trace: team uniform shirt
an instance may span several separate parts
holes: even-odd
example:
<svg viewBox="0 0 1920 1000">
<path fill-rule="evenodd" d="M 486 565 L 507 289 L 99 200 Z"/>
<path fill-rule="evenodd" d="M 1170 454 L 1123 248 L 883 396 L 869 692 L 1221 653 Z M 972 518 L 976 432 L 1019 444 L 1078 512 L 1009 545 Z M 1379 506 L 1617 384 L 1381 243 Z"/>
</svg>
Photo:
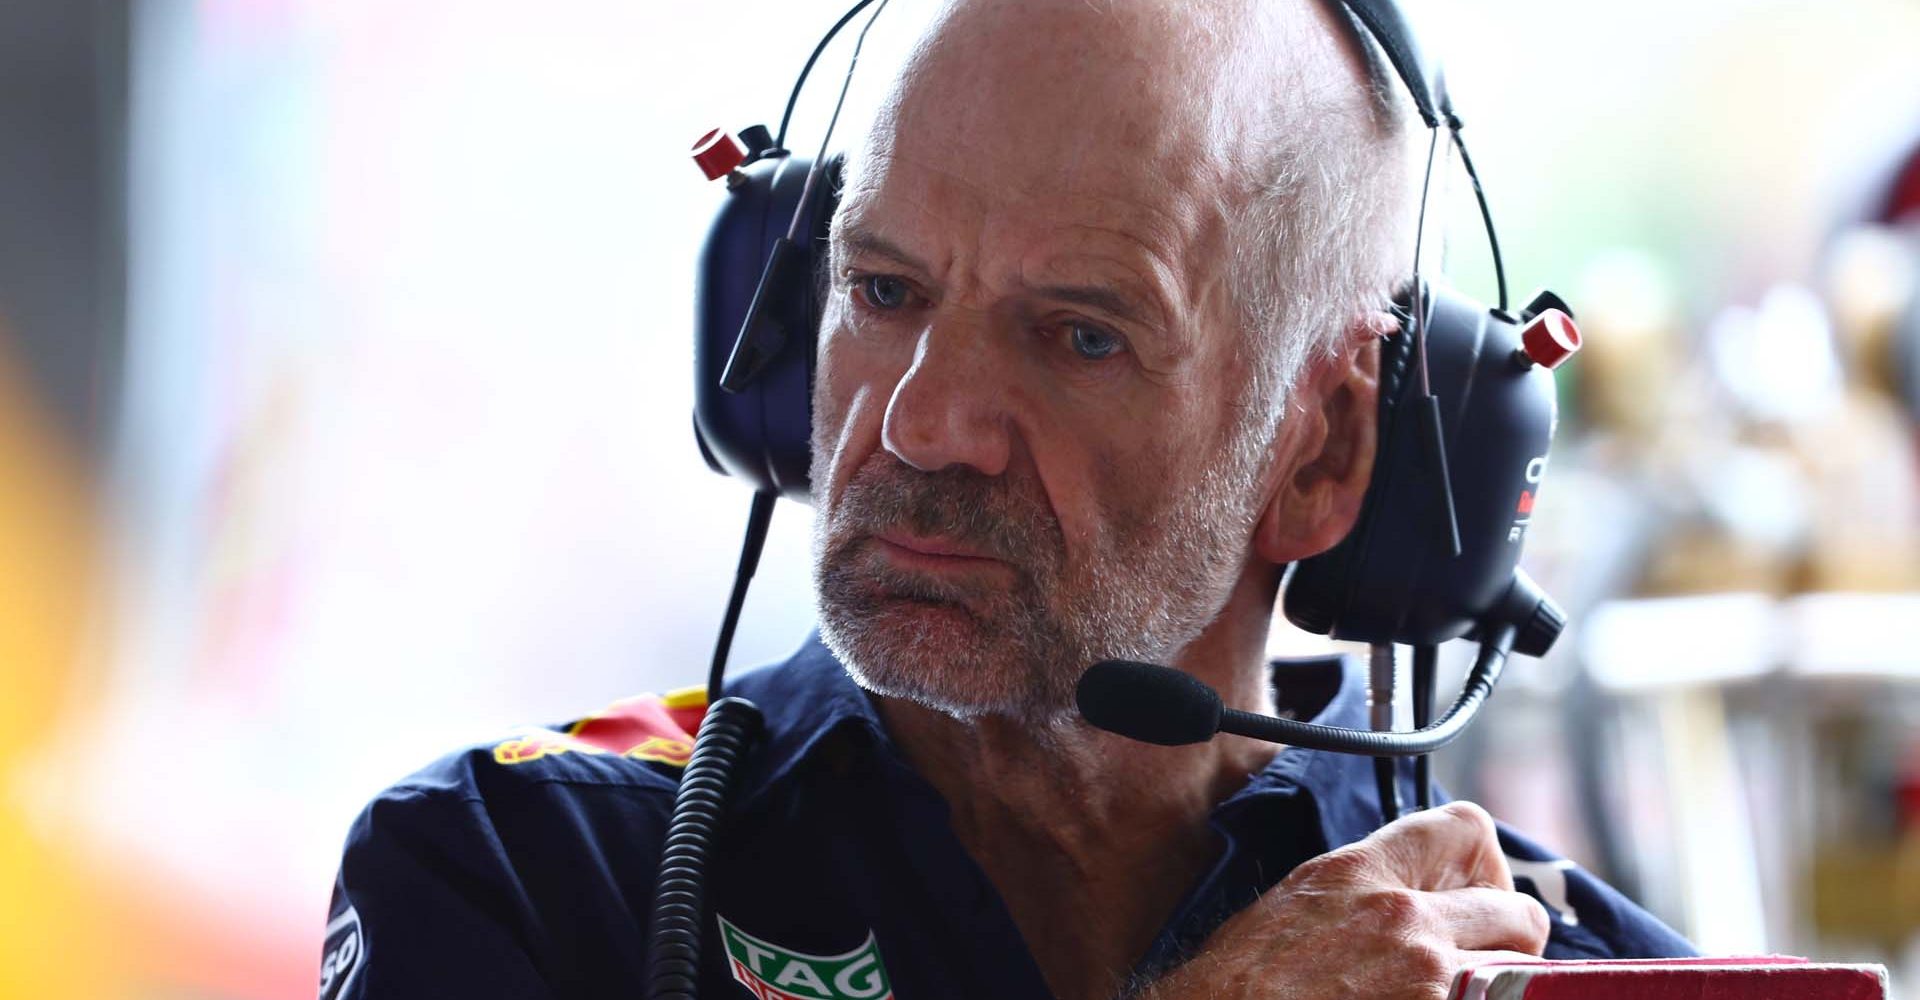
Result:
<svg viewBox="0 0 1920 1000">
<path fill-rule="evenodd" d="M 445 757 L 377 797 L 355 821 L 348 838 L 323 947 L 320 997 L 637 998 L 646 996 L 647 934 L 664 831 L 703 704 L 697 699 L 644 696 L 559 729 L 531 731 Z M 709 868 L 700 988 L 701 997 L 826 1000 L 1048 998 L 1044 979 L 997 891 L 955 836 L 944 799 L 912 769 L 888 736 L 870 700 L 816 637 L 784 664 L 736 677 L 727 692 L 753 700 L 766 715 L 767 731 L 745 762 Z M 1368 835 L 1380 822 L 1371 759 L 1286 747 L 1210 814 L 1220 852 L 1136 964 L 1135 981 L 1144 981 L 1192 956 L 1213 929 L 1309 858 Z M 1577 959 L 1690 955 L 1686 940 L 1588 873 L 1502 825 L 1499 837 L 1520 889 L 1543 901 L 1553 921 L 1546 957 Z M 1338 657 L 1275 663 L 1274 683 L 1283 712 L 1326 724 L 1365 727 L 1363 675 Z"/>
</svg>

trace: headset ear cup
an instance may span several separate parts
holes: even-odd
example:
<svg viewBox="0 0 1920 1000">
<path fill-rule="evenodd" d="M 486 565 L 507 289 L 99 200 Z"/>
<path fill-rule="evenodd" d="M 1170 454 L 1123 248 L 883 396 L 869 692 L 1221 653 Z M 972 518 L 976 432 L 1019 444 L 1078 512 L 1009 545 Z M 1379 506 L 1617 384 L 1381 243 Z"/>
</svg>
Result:
<svg viewBox="0 0 1920 1000">
<path fill-rule="evenodd" d="M 1284 606 L 1289 619 L 1304 629 L 1362 643 L 1434 644 L 1471 633 L 1510 589 L 1557 416 L 1551 371 L 1515 359 L 1521 342 L 1518 324 L 1453 291 L 1434 287 L 1427 320 L 1427 359 L 1433 395 L 1439 400 L 1463 549 L 1456 557 L 1435 513 L 1435 470 L 1428 468 L 1414 410 L 1425 403 L 1418 378 L 1416 349 L 1407 325 L 1382 344 L 1379 440 L 1372 477 L 1353 531 L 1331 550 L 1298 563 L 1288 581 Z"/>
<path fill-rule="evenodd" d="M 1359 564 L 1370 540 L 1370 528 L 1382 503 L 1380 497 L 1390 490 L 1396 467 L 1395 430 L 1413 354 L 1411 315 L 1401 303 L 1393 309 L 1400 322 L 1396 331 L 1380 341 L 1380 378 L 1377 399 L 1376 445 L 1374 461 L 1360 511 L 1348 536 L 1328 552 L 1300 561 L 1292 571 L 1285 594 L 1285 612 L 1296 626 L 1320 634 L 1330 634 L 1346 617 L 1354 585 L 1360 577 Z"/>
<path fill-rule="evenodd" d="M 760 491 L 774 491 L 803 503 L 809 498 L 810 395 L 822 300 L 826 238 L 839 192 L 839 157 L 828 163 L 811 191 L 806 191 L 807 160 L 783 156 L 743 168 L 741 179 L 730 185 L 703 245 L 696 276 L 695 419 L 697 440 L 709 464 Z M 767 261 L 787 231 L 796 209 L 803 209 L 786 270 L 798 278 L 760 303 L 756 320 L 787 331 L 777 349 L 756 360 L 753 376 L 729 392 L 719 384 L 753 309 Z"/>
</svg>

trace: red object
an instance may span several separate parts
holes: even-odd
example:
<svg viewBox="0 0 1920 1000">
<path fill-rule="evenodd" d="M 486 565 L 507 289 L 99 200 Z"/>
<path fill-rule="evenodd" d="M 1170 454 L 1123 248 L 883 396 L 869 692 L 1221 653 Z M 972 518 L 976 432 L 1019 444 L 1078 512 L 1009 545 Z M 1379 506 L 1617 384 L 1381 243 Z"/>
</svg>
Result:
<svg viewBox="0 0 1920 1000">
<path fill-rule="evenodd" d="M 1884 225 L 1895 225 L 1920 218 L 1920 146 L 1916 146 L 1907 156 L 1900 166 L 1884 197 L 1877 221 Z"/>
<path fill-rule="evenodd" d="M 727 175 L 744 162 L 747 156 L 745 148 L 730 134 L 721 129 L 716 128 L 703 135 L 693 146 L 693 158 L 708 180 L 714 180 Z"/>
<path fill-rule="evenodd" d="M 1570 316 L 1558 309 L 1546 309 L 1534 317 L 1522 331 L 1521 338 L 1524 352 L 1533 362 L 1549 369 L 1556 368 L 1579 349 L 1582 343 L 1580 332 Z"/>
<path fill-rule="evenodd" d="M 1896 791 L 1899 827 L 1902 831 L 1920 831 L 1920 741 L 1916 741 L 1910 745 L 1900 772 L 1896 780 Z"/>
<path fill-rule="evenodd" d="M 1531 491 L 1523 491 L 1519 499 L 1516 510 L 1518 514 L 1530 514 L 1534 506 L 1534 496 Z"/>
<path fill-rule="evenodd" d="M 684 767 L 690 761 L 694 738 L 707 709 L 703 687 L 660 695 L 646 694 L 616 702 L 597 714 L 575 722 L 564 731 L 532 729 L 494 746 L 494 761 L 505 766 L 524 764 L 565 753 L 608 754 Z"/>
<path fill-rule="evenodd" d="M 1812 963 L 1784 956 L 1734 958 L 1498 963 L 1464 971 L 1456 978 L 1452 1000 L 1740 1000 L 1771 1000 L 1788 996 L 1808 1000 L 1885 1000 L 1887 986 L 1885 969 L 1879 966 Z"/>
</svg>

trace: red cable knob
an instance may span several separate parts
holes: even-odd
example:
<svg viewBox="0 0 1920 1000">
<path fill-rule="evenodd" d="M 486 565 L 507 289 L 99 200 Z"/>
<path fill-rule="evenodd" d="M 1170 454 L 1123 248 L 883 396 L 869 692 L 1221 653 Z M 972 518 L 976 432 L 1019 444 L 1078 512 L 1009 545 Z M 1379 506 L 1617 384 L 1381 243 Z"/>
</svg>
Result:
<svg viewBox="0 0 1920 1000">
<path fill-rule="evenodd" d="M 744 147 L 730 134 L 721 129 L 716 128 L 703 135 L 693 146 L 693 159 L 710 181 L 726 176 L 745 161 L 747 155 Z"/>
<path fill-rule="evenodd" d="M 1547 309 L 1534 316 L 1520 334 L 1524 352 L 1531 361 L 1549 369 L 1556 368 L 1580 348 L 1582 341 L 1581 334 L 1569 315 L 1558 309 Z"/>
</svg>

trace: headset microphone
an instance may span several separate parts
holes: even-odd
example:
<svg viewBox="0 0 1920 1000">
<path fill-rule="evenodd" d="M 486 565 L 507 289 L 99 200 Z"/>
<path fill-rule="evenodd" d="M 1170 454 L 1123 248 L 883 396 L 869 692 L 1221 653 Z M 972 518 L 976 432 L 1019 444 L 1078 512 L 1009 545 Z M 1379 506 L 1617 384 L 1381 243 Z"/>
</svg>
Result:
<svg viewBox="0 0 1920 1000">
<path fill-rule="evenodd" d="M 1524 572 L 1517 572 L 1480 642 L 1480 653 L 1459 697 L 1442 717 L 1411 732 L 1380 732 L 1299 722 L 1224 707 L 1218 692 L 1188 673 L 1165 666 L 1121 660 L 1099 661 L 1081 675 L 1075 698 L 1084 720 L 1099 728 L 1145 742 L 1173 746 L 1204 742 L 1221 732 L 1293 746 L 1374 757 L 1420 757 L 1447 746 L 1464 731 L 1492 693 L 1509 654 L 1515 650 L 1537 656 L 1551 646 L 1566 623 L 1563 613 Z"/>
<path fill-rule="evenodd" d="M 1140 741 L 1165 746 L 1186 745 L 1208 741 L 1220 730 L 1223 706 L 1219 693 L 1189 673 L 1163 666 L 1126 660 L 1109 660 L 1096 663 L 1081 676 L 1076 689 L 1076 704 L 1084 720 L 1101 729 Z"/>
</svg>

